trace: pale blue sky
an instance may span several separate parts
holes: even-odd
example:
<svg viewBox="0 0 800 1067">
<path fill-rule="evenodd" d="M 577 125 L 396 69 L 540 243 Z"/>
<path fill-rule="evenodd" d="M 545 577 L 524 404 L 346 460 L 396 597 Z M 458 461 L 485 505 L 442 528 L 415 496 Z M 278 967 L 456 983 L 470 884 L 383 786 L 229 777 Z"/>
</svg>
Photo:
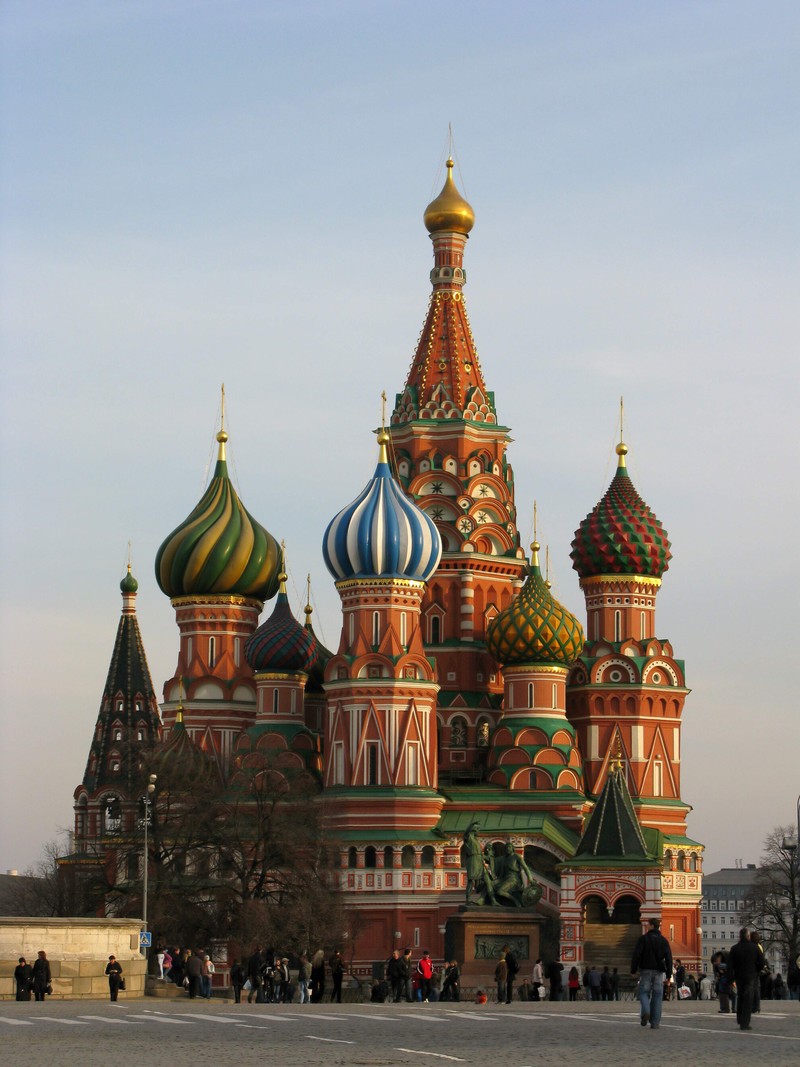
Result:
<svg viewBox="0 0 800 1067">
<path fill-rule="evenodd" d="M 798 137 L 800 6 L 792 2 L 379 3 L 6 0 L 2 8 L 2 416 L 0 680 L 0 869 L 25 868 L 71 816 L 71 791 L 80 782 L 116 630 L 128 540 L 132 540 L 140 622 L 156 690 L 174 670 L 178 640 L 172 609 L 153 579 L 154 552 L 202 494 L 224 380 L 234 476 L 247 509 L 287 545 L 297 612 L 308 570 L 313 578 L 316 628 L 332 648 L 339 642 L 338 598 L 321 559 L 321 536 L 330 517 L 359 491 L 374 467 L 380 392 L 401 390 L 426 309 L 432 256 L 421 213 L 441 185 L 448 121 L 453 123 L 460 186 L 477 212 L 467 251 L 467 303 L 485 377 L 511 435 L 520 523 L 526 541 L 535 497 L 560 599 L 577 612 L 583 601 L 568 556 L 573 531 L 612 477 L 619 394 L 625 393 L 631 474 L 672 537 L 674 557 L 659 597 L 658 630 L 685 660 L 691 693 L 684 714 L 683 797 L 695 806 L 689 833 L 707 843 L 707 869 L 757 859 L 763 835 L 791 819 L 799 786 L 800 721 L 794 685 L 798 434 Z"/>
</svg>

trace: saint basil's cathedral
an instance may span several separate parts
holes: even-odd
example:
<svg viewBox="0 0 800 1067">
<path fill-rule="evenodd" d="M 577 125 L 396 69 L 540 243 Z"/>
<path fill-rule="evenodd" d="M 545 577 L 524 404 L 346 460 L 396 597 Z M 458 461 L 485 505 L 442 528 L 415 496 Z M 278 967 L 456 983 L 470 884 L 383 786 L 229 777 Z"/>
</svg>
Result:
<svg viewBox="0 0 800 1067">
<path fill-rule="evenodd" d="M 703 847 L 686 836 L 687 805 L 680 791 L 680 719 L 688 690 L 670 641 L 656 636 L 656 599 L 671 556 L 668 534 L 630 481 L 624 442 L 617 444 L 618 468 L 605 494 L 578 526 L 570 554 L 585 597 L 586 627 L 553 597 L 534 540 L 528 560 L 518 532 L 508 427 L 501 425 L 480 364 L 466 311 L 464 253 L 475 215 L 457 189 L 449 159 L 444 187 L 423 214 L 435 254 L 428 311 L 407 379 L 377 440 L 377 465 L 364 490 L 329 522 L 322 539 L 323 557 L 341 598 L 342 630 L 336 653 L 325 649 L 314 634 L 309 605 L 302 625 L 289 608 L 280 544 L 245 508 L 228 477 L 224 415 L 213 478 L 195 510 L 164 540 L 155 560 L 157 582 L 174 607 L 180 644 L 174 676 L 165 682 L 159 713 L 135 612 L 137 584 L 130 571 L 121 584 L 123 610 L 83 781 L 75 793 L 75 856 L 100 852 L 137 820 L 137 751 L 157 741 L 162 768 L 175 756 L 214 761 L 224 781 L 261 752 L 288 773 L 307 776 L 323 796 L 327 836 L 344 902 L 359 914 L 355 961 L 365 963 L 406 945 L 448 956 L 447 928 L 468 892 L 462 847 L 474 824 L 483 847 L 521 857 L 542 889 L 535 912 L 559 923 L 562 963 L 607 962 L 655 915 L 678 958 L 699 964 Z M 277 595 L 273 612 L 259 624 L 264 604 Z"/>
</svg>

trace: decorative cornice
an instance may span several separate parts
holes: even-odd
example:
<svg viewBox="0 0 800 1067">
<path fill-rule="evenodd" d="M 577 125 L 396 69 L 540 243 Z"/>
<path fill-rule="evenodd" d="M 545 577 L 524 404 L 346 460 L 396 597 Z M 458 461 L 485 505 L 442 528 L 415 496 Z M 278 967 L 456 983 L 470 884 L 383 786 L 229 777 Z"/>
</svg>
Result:
<svg viewBox="0 0 800 1067">
<path fill-rule="evenodd" d="M 644 586 L 648 586 L 658 589 L 662 583 L 662 578 L 640 575 L 612 575 L 598 575 L 580 579 L 580 587 L 586 591 L 596 585 Z"/>
<path fill-rule="evenodd" d="M 196 605 L 205 605 L 209 604 L 220 605 L 243 606 L 255 608 L 259 612 L 263 609 L 264 601 L 258 599 L 236 595 L 220 594 L 209 594 L 194 596 L 184 596 L 172 598 L 171 603 L 174 608 Z"/>
</svg>

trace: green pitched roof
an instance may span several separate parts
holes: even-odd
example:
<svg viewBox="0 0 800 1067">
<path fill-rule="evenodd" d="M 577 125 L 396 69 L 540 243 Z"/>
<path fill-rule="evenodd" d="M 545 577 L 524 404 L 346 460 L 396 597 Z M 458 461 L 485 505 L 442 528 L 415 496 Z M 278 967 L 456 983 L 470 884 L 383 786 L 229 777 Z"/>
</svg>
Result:
<svg viewBox="0 0 800 1067">
<path fill-rule="evenodd" d="M 653 861 L 654 857 L 649 853 L 621 768 L 613 768 L 608 775 L 604 788 L 589 819 L 575 853 L 576 858 L 599 858 L 617 860 Z"/>
</svg>

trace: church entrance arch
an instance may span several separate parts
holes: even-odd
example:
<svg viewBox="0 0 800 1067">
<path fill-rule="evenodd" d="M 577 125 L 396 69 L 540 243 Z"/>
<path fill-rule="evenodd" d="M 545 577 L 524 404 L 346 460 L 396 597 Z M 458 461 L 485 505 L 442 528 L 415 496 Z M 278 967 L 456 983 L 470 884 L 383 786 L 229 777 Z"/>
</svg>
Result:
<svg viewBox="0 0 800 1067">
<path fill-rule="evenodd" d="M 640 901 L 632 895 L 620 895 L 610 905 L 600 894 L 590 894 L 583 899 L 584 927 L 584 961 L 586 967 L 594 966 L 601 971 L 607 965 L 611 971 L 616 967 L 620 978 L 620 989 L 632 987 L 633 981 L 630 977 L 631 961 L 636 942 L 641 933 Z"/>
</svg>

